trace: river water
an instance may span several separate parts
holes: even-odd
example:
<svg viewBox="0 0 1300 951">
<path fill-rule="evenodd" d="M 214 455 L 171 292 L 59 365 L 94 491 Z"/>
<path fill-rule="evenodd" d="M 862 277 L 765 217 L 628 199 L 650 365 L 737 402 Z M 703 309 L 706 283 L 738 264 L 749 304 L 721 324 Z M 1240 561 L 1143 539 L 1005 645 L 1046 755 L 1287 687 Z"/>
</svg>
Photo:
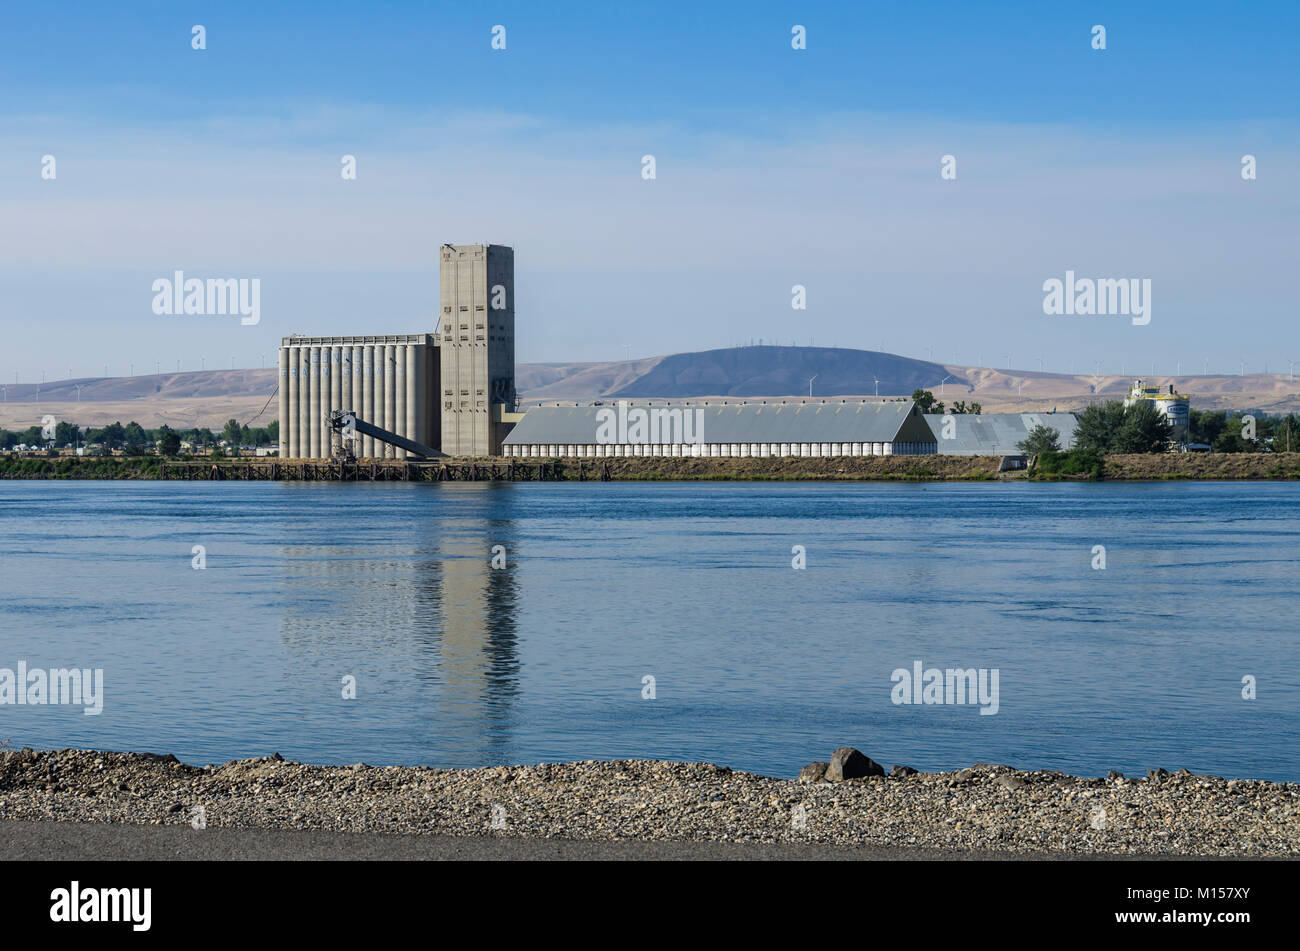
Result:
<svg viewBox="0 0 1300 951">
<path fill-rule="evenodd" d="M 957 484 L 586 483 L 582 484 L 313 484 L 0 481 L 0 667 L 103 669 L 102 713 L 87 716 L 82 705 L 0 705 L 0 738 L 21 745 L 169 752 L 197 764 L 278 753 L 305 762 L 460 766 L 615 758 L 702 760 L 785 777 L 847 743 L 883 763 L 937 769 L 991 762 L 1093 775 L 1161 767 L 1257 778 L 1300 781 L 1300 657 L 1294 619 L 1300 564 L 1300 486 L 1285 483 Z M 897 703 L 894 671 L 932 668 L 986 671 L 984 703 Z M 492 567 L 494 545 L 504 548 L 505 567 Z"/>
</svg>

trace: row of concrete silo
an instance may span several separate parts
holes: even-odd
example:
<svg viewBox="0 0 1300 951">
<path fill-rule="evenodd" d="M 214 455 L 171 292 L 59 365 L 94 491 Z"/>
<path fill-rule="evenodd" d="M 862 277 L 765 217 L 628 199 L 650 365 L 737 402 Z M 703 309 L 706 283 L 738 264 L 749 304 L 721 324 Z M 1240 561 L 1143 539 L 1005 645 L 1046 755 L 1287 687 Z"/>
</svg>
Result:
<svg viewBox="0 0 1300 951">
<path fill-rule="evenodd" d="M 339 444 L 331 430 L 327 418 L 332 411 L 350 411 L 375 426 L 427 445 L 436 437 L 436 423 L 430 410 L 436 397 L 436 354 L 430 334 L 354 337 L 294 338 L 280 350 L 280 458 L 327 458 Z M 353 442 L 353 453 L 360 458 L 406 458 L 406 451 L 357 432 Z"/>
</svg>

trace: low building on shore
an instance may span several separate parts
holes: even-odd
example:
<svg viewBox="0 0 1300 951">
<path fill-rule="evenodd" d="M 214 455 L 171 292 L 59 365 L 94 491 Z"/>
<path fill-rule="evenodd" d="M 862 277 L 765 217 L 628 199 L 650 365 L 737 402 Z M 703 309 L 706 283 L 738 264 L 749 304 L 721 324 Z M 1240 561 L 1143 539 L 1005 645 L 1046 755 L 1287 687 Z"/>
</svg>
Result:
<svg viewBox="0 0 1300 951">
<path fill-rule="evenodd" d="M 786 399 L 727 401 L 648 401 L 530 407 L 503 442 L 503 455 L 514 458 L 563 457 L 794 457 L 924 455 L 937 453 L 935 437 L 918 407 L 910 400 L 867 401 Z"/>
<path fill-rule="evenodd" d="M 1037 425 L 1043 425 L 1058 432 L 1060 449 L 1065 450 L 1074 448 L 1074 437 L 1078 419 L 1071 413 L 1024 413 L 1020 414 L 925 414 L 925 419 L 935 436 L 938 454 L 957 455 L 1020 456 L 1024 454 L 1019 445 Z"/>
</svg>

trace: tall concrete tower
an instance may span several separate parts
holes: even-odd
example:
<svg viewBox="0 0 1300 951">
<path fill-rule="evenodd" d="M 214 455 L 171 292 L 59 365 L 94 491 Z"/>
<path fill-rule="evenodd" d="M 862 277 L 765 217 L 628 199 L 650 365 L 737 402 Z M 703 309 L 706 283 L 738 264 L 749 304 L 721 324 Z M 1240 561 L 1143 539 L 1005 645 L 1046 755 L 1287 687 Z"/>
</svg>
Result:
<svg viewBox="0 0 1300 951">
<path fill-rule="evenodd" d="M 501 442 L 519 417 L 515 412 L 515 337 L 513 248 L 499 245 L 445 245 L 440 248 L 440 351 L 441 451 L 450 455 L 465 456 L 501 455 Z"/>
</svg>

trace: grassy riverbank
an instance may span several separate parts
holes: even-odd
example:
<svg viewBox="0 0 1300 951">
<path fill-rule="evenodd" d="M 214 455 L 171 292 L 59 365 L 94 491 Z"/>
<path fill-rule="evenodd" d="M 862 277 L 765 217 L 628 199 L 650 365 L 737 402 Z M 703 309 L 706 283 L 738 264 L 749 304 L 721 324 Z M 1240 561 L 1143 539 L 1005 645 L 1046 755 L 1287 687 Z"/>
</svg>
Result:
<svg viewBox="0 0 1300 951">
<path fill-rule="evenodd" d="M 988 480 L 997 478 L 1000 459 L 996 457 L 929 456 L 766 458 L 659 458 L 560 459 L 559 476 L 561 481 L 598 481 L 606 467 L 612 481 L 812 481 L 857 480 L 885 481 Z M 49 459 L 0 455 L 0 479 L 161 479 L 163 460 L 156 456 L 104 458 L 94 457 Z M 203 460 L 204 464 L 220 466 L 226 479 L 240 479 L 247 466 L 269 466 L 277 460 L 263 459 Z M 437 460 L 452 465 L 494 463 L 504 472 L 510 460 L 497 459 Z M 285 460 L 283 478 L 297 479 L 298 461 Z M 390 461 L 378 465 L 400 468 L 403 463 Z M 533 466 L 534 460 L 520 460 L 520 466 Z"/>
<path fill-rule="evenodd" d="M 1204 454 L 1171 453 L 1136 455 L 1108 455 L 1104 461 L 1104 478 L 1110 480 L 1284 480 L 1300 479 L 1300 453 L 1224 453 Z"/>
<path fill-rule="evenodd" d="M 29 457 L 6 454 L 0 457 L 0 479 L 123 480 L 153 480 L 161 478 L 163 459 L 157 456 L 113 457 L 61 457 L 57 458 Z"/>
<path fill-rule="evenodd" d="M 961 480 L 980 481 L 997 479 L 1001 459 L 994 457 L 928 455 L 914 456 L 759 458 L 689 458 L 637 457 L 588 460 L 588 480 L 593 467 L 607 463 L 611 479 L 615 481 L 927 481 Z M 577 479 L 578 467 L 574 461 L 565 460 L 565 478 Z"/>
<path fill-rule="evenodd" d="M 606 470 L 612 481 L 991 481 L 1029 478 L 1036 481 L 1247 480 L 1300 480 L 1300 453 L 1170 454 L 1112 455 L 1079 466 L 1065 453 L 1050 472 L 1045 465 L 1028 475 L 1023 472 L 999 473 L 1000 456 L 914 456 L 759 458 L 657 458 L 559 459 L 560 481 L 598 481 Z M 162 478 L 163 460 L 156 456 L 57 458 L 0 455 L 0 479 L 127 480 L 156 480 Z M 219 465 L 225 479 L 242 480 L 248 467 L 270 466 L 276 459 L 242 459 L 236 460 L 204 460 L 205 467 Z M 503 473 L 509 467 L 508 459 L 441 460 L 451 465 L 496 465 Z M 282 478 L 297 479 L 297 461 L 285 460 Z M 403 463 L 390 461 L 378 465 L 400 469 Z"/>
</svg>

